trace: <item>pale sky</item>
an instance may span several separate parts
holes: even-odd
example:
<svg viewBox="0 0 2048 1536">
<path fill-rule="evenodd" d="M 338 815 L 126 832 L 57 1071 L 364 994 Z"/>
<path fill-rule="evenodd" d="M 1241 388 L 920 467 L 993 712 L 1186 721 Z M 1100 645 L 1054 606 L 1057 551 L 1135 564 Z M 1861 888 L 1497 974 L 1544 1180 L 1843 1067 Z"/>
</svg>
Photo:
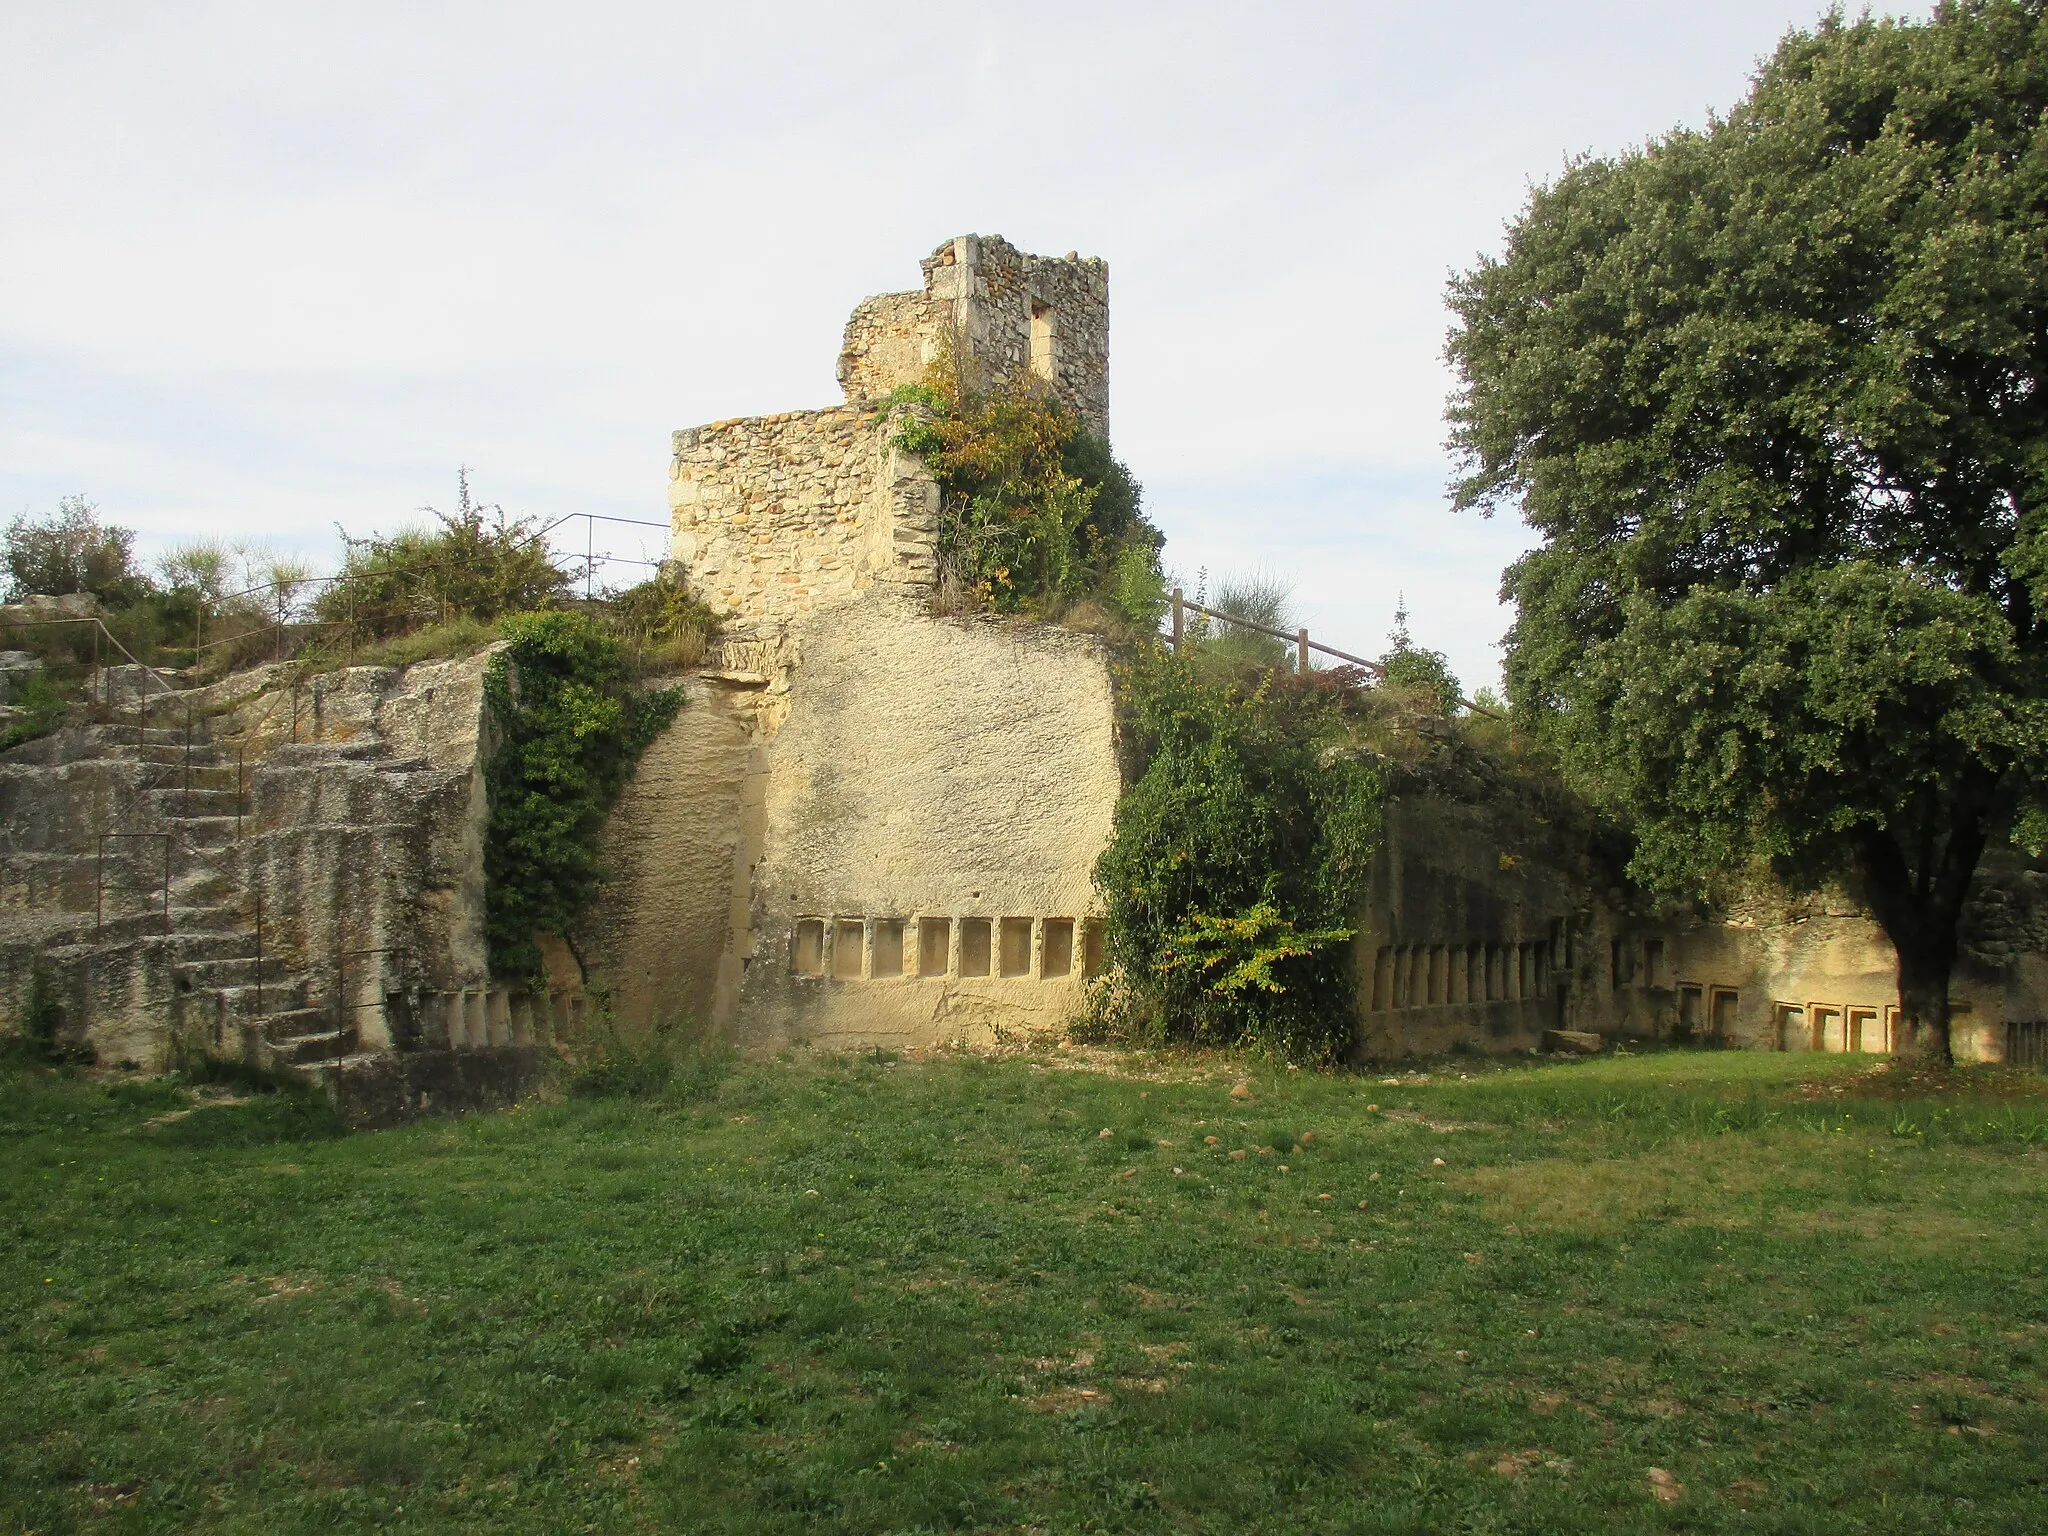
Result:
<svg viewBox="0 0 2048 1536">
<path fill-rule="evenodd" d="M 43 513 L 80 492 L 154 548 L 198 534 L 257 540 L 334 564 L 337 522 L 359 536 L 452 504 L 459 463 L 481 497 L 528 516 L 588 512 L 664 521 L 669 431 L 715 418 L 827 404 L 845 315 L 864 294 L 917 286 L 919 258 L 956 233 L 1000 234 L 1032 252 L 1102 256 L 1111 267 L 1113 445 L 1143 482 L 1173 569 L 1277 574 L 1319 640 L 1377 656 L 1403 590 L 1417 642 L 1444 650 L 1470 688 L 1497 680 L 1500 569 L 1528 540 L 1518 523 L 1449 512 L 1443 439 L 1445 278 L 1500 244 L 1503 222 L 1574 153 L 1610 154 L 1737 100 L 1759 58 L 1821 7 L 1773 0 L 1523 4 L 1030 5 L 275 4 L 0 0 L 0 516 Z"/>
</svg>

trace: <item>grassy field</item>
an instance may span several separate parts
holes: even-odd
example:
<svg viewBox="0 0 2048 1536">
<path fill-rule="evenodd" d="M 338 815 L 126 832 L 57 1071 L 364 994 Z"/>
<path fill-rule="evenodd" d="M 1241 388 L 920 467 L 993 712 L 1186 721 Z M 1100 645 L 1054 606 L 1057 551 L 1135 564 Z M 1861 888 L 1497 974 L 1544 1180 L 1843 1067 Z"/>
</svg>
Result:
<svg viewBox="0 0 2048 1536">
<path fill-rule="evenodd" d="M 337 1138 L 316 1108 L 277 1098 L 202 1105 L 183 1087 L 0 1070 L 0 1527 L 10 1530 L 833 1531 L 2039 1531 L 2048 1528 L 2048 1081 L 1987 1071 L 1916 1083 L 1859 1059 L 1684 1053 L 1503 1069 L 1439 1063 L 1424 1081 L 1062 1051 L 1007 1059 L 800 1059 L 692 1072 L 658 1100 L 575 1101 Z"/>
</svg>

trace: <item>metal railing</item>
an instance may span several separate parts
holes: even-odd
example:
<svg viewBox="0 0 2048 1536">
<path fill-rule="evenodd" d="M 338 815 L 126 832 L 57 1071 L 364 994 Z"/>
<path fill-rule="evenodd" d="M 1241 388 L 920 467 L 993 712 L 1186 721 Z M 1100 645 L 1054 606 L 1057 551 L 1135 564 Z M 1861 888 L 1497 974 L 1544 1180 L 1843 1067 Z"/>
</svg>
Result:
<svg viewBox="0 0 2048 1536">
<path fill-rule="evenodd" d="M 1308 628 L 1304 626 L 1291 633 L 1187 600 L 1179 587 L 1171 591 L 1171 627 L 1170 642 L 1178 652 L 1187 638 L 1186 614 L 1192 612 L 1206 619 L 1230 624 L 1292 645 L 1295 649 L 1295 667 L 1298 674 L 1305 676 L 1311 669 L 1311 653 L 1319 653 L 1365 670 L 1383 679 L 1386 671 L 1382 664 L 1312 640 Z M 1475 714 L 1494 720 L 1506 720 L 1499 712 L 1460 697 L 1460 706 Z"/>
</svg>

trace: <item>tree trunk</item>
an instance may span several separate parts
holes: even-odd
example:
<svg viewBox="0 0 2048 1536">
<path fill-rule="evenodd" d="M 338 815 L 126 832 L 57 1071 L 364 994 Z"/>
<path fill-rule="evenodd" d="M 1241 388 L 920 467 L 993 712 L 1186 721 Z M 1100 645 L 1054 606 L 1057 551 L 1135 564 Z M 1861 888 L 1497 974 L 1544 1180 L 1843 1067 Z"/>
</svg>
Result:
<svg viewBox="0 0 2048 1536">
<path fill-rule="evenodd" d="M 1953 944 L 1928 944 L 1923 936 L 1912 935 L 1903 943 L 1893 938 L 1898 957 L 1899 1021 L 1892 1047 L 1894 1054 L 1905 1060 L 1945 1067 L 1951 1065 L 1949 982 L 1953 964 Z"/>
<path fill-rule="evenodd" d="M 1895 948 L 1901 1017 L 1892 1048 L 1900 1058 L 1947 1067 L 1951 1062 L 1949 985 L 1959 945 L 1960 920 L 1986 840 L 1982 809 L 1987 786 L 1973 783 L 1953 792 L 1950 804 L 1923 803 L 1918 825 L 1903 836 L 1872 828 L 1859 843 L 1857 857 L 1871 909 Z"/>
</svg>

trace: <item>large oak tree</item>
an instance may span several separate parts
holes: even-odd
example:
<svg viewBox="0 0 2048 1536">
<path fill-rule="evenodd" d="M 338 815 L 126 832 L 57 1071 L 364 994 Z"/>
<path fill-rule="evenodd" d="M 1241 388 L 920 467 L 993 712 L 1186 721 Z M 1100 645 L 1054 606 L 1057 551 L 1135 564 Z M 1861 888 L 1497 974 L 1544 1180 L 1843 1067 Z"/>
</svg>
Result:
<svg viewBox="0 0 2048 1536">
<path fill-rule="evenodd" d="M 2041 0 L 1958 0 L 1923 24 L 1834 18 L 1785 38 L 1740 106 L 1702 131 L 1675 131 L 1620 159 L 1584 159 L 1532 194 L 1502 254 L 1453 280 L 1450 356 L 1463 381 L 1451 411 L 1459 507 L 1518 506 L 1542 542 L 1505 574 L 1505 594 L 1518 605 L 1505 668 L 1513 704 L 1587 787 L 1627 813 L 1637 829 L 1636 875 L 1663 889 L 1701 888 L 1713 874 L 1765 856 L 1796 885 L 1841 879 L 1865 899 L 1898 951 L 1902 1052 L 1948 1056 L 1948 993 L 1962 910 L 1986 844 L 2009 835 L 2039 848 L 2048 803 L 2048 5 Z"/>
</svg>

